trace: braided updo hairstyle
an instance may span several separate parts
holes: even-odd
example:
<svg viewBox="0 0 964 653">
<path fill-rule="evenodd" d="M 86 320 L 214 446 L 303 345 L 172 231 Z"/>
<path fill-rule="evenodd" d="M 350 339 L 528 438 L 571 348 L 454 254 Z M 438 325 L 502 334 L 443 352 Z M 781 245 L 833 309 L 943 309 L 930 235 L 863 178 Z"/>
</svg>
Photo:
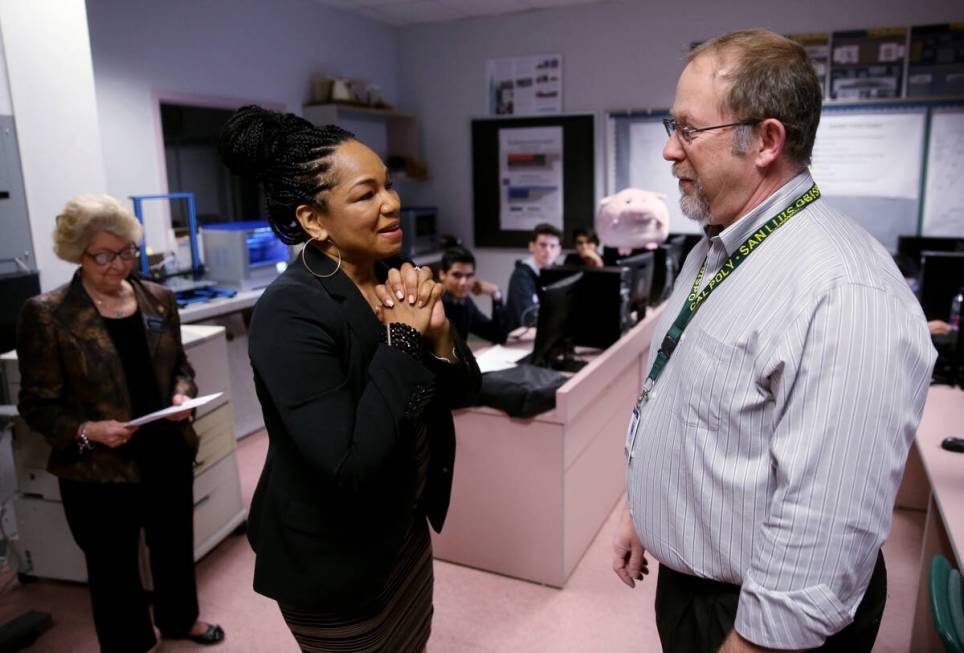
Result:
<svg viewBox="0 0 964 653">
<path fill-rule="evenodd" d="M 249 105 L 241 108 L 230 118 L 221 131 L 218 148 L 222 160 L 233 173 L 243 177 L 252 178 L 261 183 L 266 199 L 268 217 L 271 227 L 280 239 L 287 244 L 296 244 L 310 239 L 296 219 L 295 210 L 300 204 L 311 204 L 325 210 L 324 202 L 316 199 L 317 194 L 332 187 L 333 180 L 324 176 L 331 167 L 331 155 L 339 144 L 355 137 L 352 133 L 333 125 L 317 127 L 306 120 L 291 113 L 284 114 Z"/>
</svg>

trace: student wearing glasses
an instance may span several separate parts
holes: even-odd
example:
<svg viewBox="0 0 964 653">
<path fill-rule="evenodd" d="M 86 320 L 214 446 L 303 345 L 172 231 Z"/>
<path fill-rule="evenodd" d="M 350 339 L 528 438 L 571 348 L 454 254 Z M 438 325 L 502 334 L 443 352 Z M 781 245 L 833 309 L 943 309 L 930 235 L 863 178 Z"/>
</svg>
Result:
<svg viewBox="0 0 964 653">
<path fill-rule="evenodd" d="M 132 275 L 142 228 L 130 212 L 111 196 L 87 194 L 72 198 L 57 217 L 53 237 L 56 255 L 80 266 L 69 283 L 27 301 L 21 313 L 16 339 L 21 380 L 18 411 L 30 427 L 44 436 L 51 447 L 47 470 L 57 476 L 69 527 L 86 560 L 95 628 L 102 652 L 143 652 L 156 645 L 155 624 L 164 638 L 189 639 L 201 644 L 214 644 L 224 639 L 223 629 L 199 620 L 193 556 L 193 462 L 199 442 L 184 412 L 138 427 L 124 426 L 129 420 L 196 396 L 194 373 L 183 350 L 176 302 L 172 291 Z M 146 532 L 153 582 L 153 620 L 139 574 L 139 541 L 142 526 Z"/>
<path fill-rule="evenodd" d="M 443 254 L 439 276 L 445 291 L 443 302 L 446 316 L 464 341 L 470 333 L 497 344 L 505 343 L 507 333 L 505 326 L 505 308 L 501 291 L 495 284 L 476 277 L 476 262 L 472 253 L 464 247 L 452 247 Z M 490 295 L 492 303 L 492 318 L 486 316 L 477 306 L 470 295 Z"/>
</svg>

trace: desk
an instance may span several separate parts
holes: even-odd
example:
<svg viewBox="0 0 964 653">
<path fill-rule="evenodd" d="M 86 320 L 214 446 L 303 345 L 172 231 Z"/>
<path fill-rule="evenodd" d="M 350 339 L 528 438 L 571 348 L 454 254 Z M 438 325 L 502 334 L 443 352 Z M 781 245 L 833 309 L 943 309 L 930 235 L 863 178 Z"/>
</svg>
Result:
<svg viewBox="0 0 964 653">
<path fill-rule="evenodd" d="M 948 386 L 932 386 L 929 391 L 927 401 L 914 445 L 911 450 L 897 502 L 898 506 L 923 508 L 927 511 L 921 555 L 919 582 L 911 642 L 911 651 L 923 653 L 943 650 L 933 626 L 928 590 L 928 580 L 931 560 L 934 555 L 943 554 L 959 569 L 964 569 L 964 454 L 947 451 L 939 446 L 946 436 L 964 434 L 964 391 Z"/>
<path fill-rule="evenodd" d="M 648 316 L 557 390 L 555 409 L 529 419 L 512 418 L 501 411 L 484 406 L 455 411 L 457 447 L 451 506 L 442 534 L 432 534 L 435 558 L 561 588 L 625 490 L 625 463 L 623 448 L 630 412 L 640 390 L 655 322 L 663 307 L 649 311 Z"/>
</svg>

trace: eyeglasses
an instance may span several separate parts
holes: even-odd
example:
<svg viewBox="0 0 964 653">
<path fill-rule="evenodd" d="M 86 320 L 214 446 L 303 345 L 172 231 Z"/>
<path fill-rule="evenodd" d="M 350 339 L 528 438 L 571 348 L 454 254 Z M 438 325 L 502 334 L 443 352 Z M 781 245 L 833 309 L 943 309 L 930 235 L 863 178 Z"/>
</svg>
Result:
<svg viewBox="0 0 964 653">
<path fill-rule="evenodd" d="M 140 251 L 138 247 L 133 244 L 118 251 L 107 251 L 99 252 L 95 254 L 85 251 L 84 254 L 90 257 L 97 265 L 104 266 L 113 262 L 118 256 L 124 261 L 129 261 L 133 260 L 138 256 Z"/>
<path fill-rule="evenodd" d="M 737 122 L 702 128 L 696 128 L 680 125 L 672 118 L 664 118 L 662 122 L 666 130 L 668 136 L 672 137 L 674 133 L 678 133 L 682 140 L 688 144 L 693 142 L 694 135 L 703 132 L 737 126 L 754 125 L 758 123 L 758 120 Z"/>
</svg>

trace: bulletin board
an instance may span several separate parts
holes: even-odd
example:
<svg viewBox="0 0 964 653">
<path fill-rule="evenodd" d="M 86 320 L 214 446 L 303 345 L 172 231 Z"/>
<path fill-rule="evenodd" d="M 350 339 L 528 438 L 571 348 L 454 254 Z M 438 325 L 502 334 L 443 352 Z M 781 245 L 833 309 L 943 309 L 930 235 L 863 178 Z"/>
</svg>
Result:
<svg viewBox="0 0 964 653">
<path fill-rule="evenodd" d="M 824 199 L 856 220 L 891 251 L 895 251 L 898 234 L 964 236 L 964 196 L 959 179 L 964 178 L 964 100 L 947 101 L 911 100 L 887 102 L 828 103 L 824 106 L 813 153 L 812 172 L 823 193 Z M 607 128 L 607 193 L 631 186 L 665 193 L 670 211 L 670 231 L 676 233 L 698 233 L 698 226 L 680 213 L 678 185 L 661 153 L 667 137 L 660 120 L 669 113 L 661 111 L 610 112 Z"/>
<path fill-rule="evenodd" d="M 595 152 L 594 115 L 586 114 L 473 120 L 471 125 L 472 139 L 474 245 L 480 247 L 527 247 L 534 225 L 546 221 L 567 234 L 577 227 L 592 227 L 595 214 Z"/>
</svg>

